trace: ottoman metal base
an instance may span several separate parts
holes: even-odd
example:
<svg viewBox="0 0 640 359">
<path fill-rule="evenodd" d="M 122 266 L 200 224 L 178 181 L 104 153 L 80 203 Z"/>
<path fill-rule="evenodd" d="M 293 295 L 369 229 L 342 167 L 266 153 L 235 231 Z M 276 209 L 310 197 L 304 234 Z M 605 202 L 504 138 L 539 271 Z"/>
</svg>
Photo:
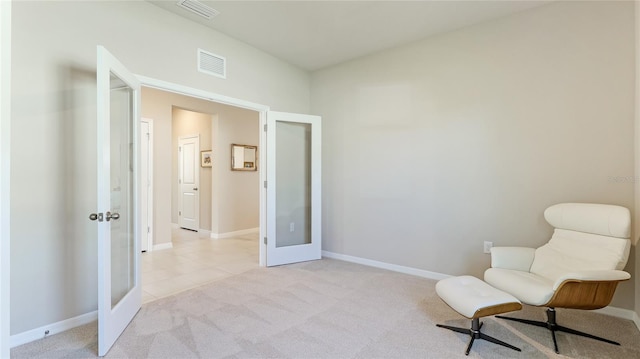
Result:
<svg viewBox="0 0 640 359">
<path fill-rule="evenodd" d="M 481 332 L 482 325 L 479 320 L 479 318 L 505 313 L 521 309 L 522 305 L 518 299 L 507 293 L 497 289 L 477 278 L 470 276 L 461 276 L 459 277 L 453 277 L 441 280 L 436 285 L 436 291 L 439 297 L 448 305 L 458 313 L 472 320 L 470 329 L 437 324 L 437 326 L 457 332 L 470 335 L 471 338 L 467 348 L 465 354 L 468 355 L 476 339 L 483 339 L 499 345 L 504 346 L 517 351 L 522 351 L 518 348 Z"/>
<path fill-rule="evenodd" d="M 485 334 L 481 332 L 481 328 L 483 324 L 479 322 L 479 318 L 473 318 L 472 321 L 472 326 L 470 329 L 439 324 L 435 326 L 447 329 L 457 332 L 470 335 L 470 341 L 465 352 L 465 355 L 468 355 L 475 340 L 476 339 L 481 339 L 486 340 L 493 343 L 504 346 L 517 351 L 521 351 L 521 349 L 507 343 Z"/>
</svg>

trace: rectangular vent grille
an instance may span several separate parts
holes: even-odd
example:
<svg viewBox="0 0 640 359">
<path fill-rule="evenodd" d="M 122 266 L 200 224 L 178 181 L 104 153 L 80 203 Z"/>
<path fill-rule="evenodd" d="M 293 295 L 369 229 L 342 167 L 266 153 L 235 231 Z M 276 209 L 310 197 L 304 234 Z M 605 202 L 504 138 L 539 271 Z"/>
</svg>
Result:
<svg viewBox="0 0 640 359">
<path fill-rule="evenodd" d="M 226 78 L 226 59 L 223 57 L 203 50 L 198 48 L 198 71 L 219 77 Z"/>
<path fill-rule="evenodd" d="M 194 13 L 205 18 L 209 20 L 220 14 L 220 12 L 196 0 L 179 0 L 176 5 Z"/>
</svg>

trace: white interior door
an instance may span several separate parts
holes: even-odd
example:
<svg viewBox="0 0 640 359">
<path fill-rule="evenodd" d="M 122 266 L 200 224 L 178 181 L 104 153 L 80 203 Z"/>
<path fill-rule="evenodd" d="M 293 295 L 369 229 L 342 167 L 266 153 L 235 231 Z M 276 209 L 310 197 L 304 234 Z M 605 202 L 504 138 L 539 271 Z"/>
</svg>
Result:
<svg viewBox="0 0 640 359">
<path fill-rule="evenodd" d="M 321 118 L 317 116 L 275 112 L 267 112 L 267 266 L 271 266 L 318 259 L 321 257 Z"/>
<path fill-rule="evenodd" d="M 181 137 L 179 139 L 178 157 L 179 171 L 179 226 L 182 228 L 198 231 L 199 227 L 200 204 L 199 187 L 200 151 L 199 138 L 198 134 L 193 136 Z"/>
<path fill-rule="evenodd" d="M 140 85 L 137 79 L 113 56 L 104 47 L 98 46 L 97 53 L 97 102 L 98 114 L 97 118 L 98 168 L 98 213 L 91 214 L 90 219 L 98 221 L 98 350 L 100 357 L 105 355 L 141 307 L 140 257 L 139 240 L 140 233 L 139 178 L 139 119 Z"/>
<path fill-rule="evenodd" d="M 142 119 L 141 123 L 140 140 L 140 160 L 141 164 L 140 179 L 141 226 L 140 250 L 143 252 L 151 250 L 152 246 L 153 230 L 153 189 L 152 185 L 153 175 L 153 147 L 152 134 L 153 124 L 150 119 Z"/>
</svg>

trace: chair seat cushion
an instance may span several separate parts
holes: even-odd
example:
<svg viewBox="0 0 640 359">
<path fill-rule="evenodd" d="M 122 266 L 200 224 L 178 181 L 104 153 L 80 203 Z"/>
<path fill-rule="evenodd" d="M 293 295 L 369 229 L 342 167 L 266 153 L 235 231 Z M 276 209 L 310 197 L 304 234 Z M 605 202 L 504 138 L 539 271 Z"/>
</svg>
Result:
<svg viewBox="0 0 640 359">
<path fill-rule="evenodd" d="M 523 303 L 536 306 L 542 306 L 549 302 L 554 293 L 553 287 L 554 283 L 549 280 L 534 274 L 528 272 L 496 268 L 489 268 L 484 275 L 484 279 L 487 283 L 496 288 L 507 292 L 511 294 Z"/>
</svg>

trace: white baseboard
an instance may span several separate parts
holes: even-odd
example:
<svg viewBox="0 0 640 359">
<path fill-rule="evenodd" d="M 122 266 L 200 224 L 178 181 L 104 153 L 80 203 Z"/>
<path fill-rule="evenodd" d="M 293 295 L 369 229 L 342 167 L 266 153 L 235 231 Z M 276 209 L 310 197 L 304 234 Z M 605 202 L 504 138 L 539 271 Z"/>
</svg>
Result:
<svg viewBox="0 0 640 359">
<path fill-rule="evenodd" d="M 336 259 L 364 265 L 393 271 L 431 279 L 439 280 L 448 278 L 453 276 L 440 273 L 434 272 L 403 266 L 357 257 L 326 251 L 322 251 L 322 256 L 328 258 Z M 609 306 L 593 311 L 603 314 L 633 321 L 640 331 L 640 318 L 637 313 L 631 310 Z"/>
<path fill-rule="evenodd" d="M 417 276 L 432 279 L 439 280 L 448 278 L 453 276 L 434 272 L 432 272 L 415 268 L 381 262 L 373 260 L 357 257 L 326 251 L 322 251 L 322 256 L 328 258 L 336 259 L 359 264 L 393 271 Z"/>
<path fill-rule="evenodd" d="M 232 232 L 220 233 L 215 233 L 211 232 L 211 235 L 210 235 L 212 239 L 222 239 L 235 237 L 249 234 L 258 233 L 260 229 L 259 227 L 255 227 L 257 228 L 253 228 L 242 230 Z"/>
<path fill-rule="evenodd" d="M 620 308 L 609 306 L 595 310 L 593 311 L 603 314 L 633 321 L 638 329 L 640 330 L 640 318 L 636 312 L 632 310 Z"/>
<path fill-rule="evenodd" d="M 170 249 L 173 247 L 171 242 L 167 242 L 169 243 L 165 243 L 157 244 L 153 245 L 153 251 L 159 250 Z"/>
<path fill-rule="evenodd" d="M 37 340 L 72 329 L 76 327 L 90 323 L 97 320 L 98 316 L 98 311 L 94 311 L 82 315 L 47 325 L 14 335 L 10 336 L 10 347 L 12 348 Z M 48 334 L 44 333 L 48 330 Z"/>
</svg>

